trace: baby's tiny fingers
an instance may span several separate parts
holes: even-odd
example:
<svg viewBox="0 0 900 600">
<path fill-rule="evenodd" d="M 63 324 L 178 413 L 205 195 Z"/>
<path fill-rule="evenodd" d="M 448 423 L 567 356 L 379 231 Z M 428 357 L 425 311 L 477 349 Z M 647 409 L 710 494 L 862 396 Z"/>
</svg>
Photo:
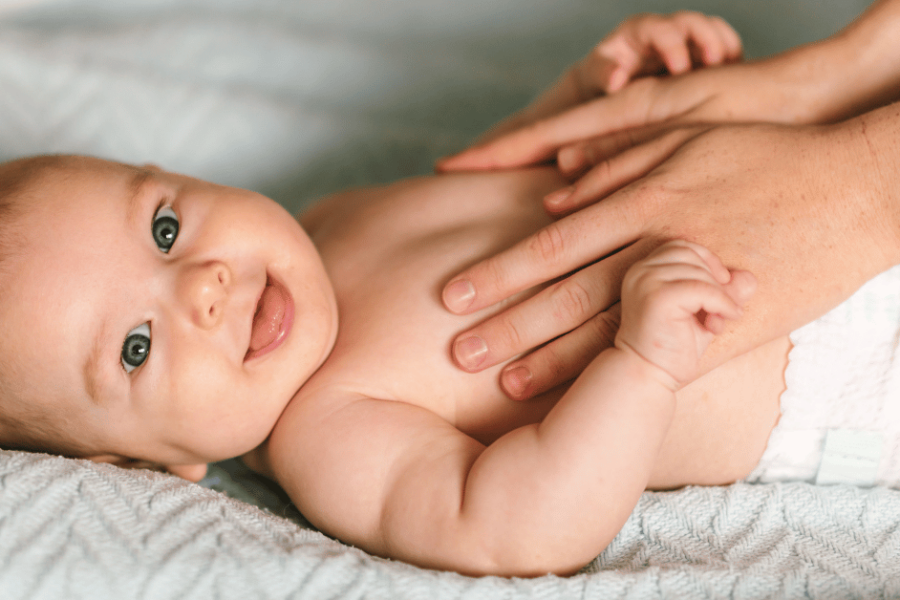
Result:
<svg viewBox="0 0 900 600">
<path fill-rule="evenodd" d="M 685 39 L 674 27 L 667 24 L 666 28 L 661 28 L 658 33 L 651 41 L 651 45 L 660 58 L 668 71 L 672 74 L 680 74 L 690 70 L 691 66 L 691 61 L 689 49 Z"/>
<path fill-rule="evenodd" d="M 703 17 L 702 23 L 690 23 L 689 30 L 690 39 L 695 50 L 694 55 L 697 63 L 707 66 L 717 65 L 723 62 L 726 57 L 726 46 L 717 27 L 713 25 L 710 21 Z"/>
<path fill-rule="evenodd" d="M 725 20 L 720 17 L 710 17 L 711 24 L 717 29 L 725 47 L 726 58 L 726 62 L 735 62 L 741 59 L 743 52 L 743 48 L 741 39 L 739 35 Z"/>
<path fill-rule="evenodd" d="M 722 286 L 699 280 L 683 280 L 674 284 L 670 293 L 681 308 L 695 315 L 702 311 L 710 315 L 718 315 L 727 319 L 736 320 L 742 316 L 743 310 L 725 291 Z"/>
<path fill-rule="evenodd" d="M 715 281 L 721 284 L 727 284 L 731 279 L 731 274 L 718 257 L 707 248 L 699 244 L 681 239 L 677 239 L 666 243 L 655 250 L 646 260 L 648 264 L 663 264 L 673 262 L 680 262 L 686 264 L 691 264 L 701 268 L 711 274 Z"/>
<path fill-rule="evenodd" d="M 756 277 L 748 271 L 744 270 L 733 270 L 731 273 L 731 280 L 726 284 L 724 289 L 735 302 L 742 306 L 746 304 L 756 291 L 758 284 Z"/>
</svg>

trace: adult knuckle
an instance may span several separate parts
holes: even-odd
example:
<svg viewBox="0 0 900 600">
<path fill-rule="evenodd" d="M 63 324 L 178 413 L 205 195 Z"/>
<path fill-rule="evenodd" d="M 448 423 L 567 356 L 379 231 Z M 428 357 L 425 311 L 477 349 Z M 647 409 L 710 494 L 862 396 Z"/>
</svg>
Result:
<svg viewBox="0 0 900 600">
<path fill-rule="evenodd" d="M 601 159 L 596 159 L 592 153 L 588 153 L 589 160 L 594 164 L 592 177 L 596 177 L 596 179 L 605 183 L 611 181 L 613 172 L 611 160 L 607 158 Z"/>
<path fill-rule="evenodd" d="M 493 298 L 493 294 L 501 293 L 505 290 L 508 291 L 510 287 L 509 272 L 508 266 L 500 261 L 493 258 L 486 261 L 482 264 L 482 272 L 479 278 L 479 288 L 482 292 L 486 292 L 489 297 Z"/>
<path fill-rule="evenodd" d="M 499 342 L 500 346 L 505 349 L 514 353 L 519 351 L 524 348 L 523 344 L 525 340 L 524 332 L 520 328 L 516 321 L 513 318 L 505 317 L 498 321 L 495 339 Z"/>
<path fill-rule="evenodd" d="M 532 237 L 529 245 L 531 253 L 535 256 L 543 263 L 551 266 L 560 262 L 565 255 L 566 249 L 566 244 L 565 237 L 559 226 L 555 222 L 540 230 Z"/>
<path fill-rule="evenodd" d="M 541 349 L 540 354 L 537 358 L 540 362 L 540 369 L 532 369 L 538 374 L 542 375 L 541 379 L 546 384 L 555 384 L 567 378 L 567 371 L 570 361 L 566 360 L 564 353 L 553 344 L 551 344 Z"/>
<path fill-rule="evenodd" d="M 556 285 L 552 292 L 552 296 L 557 318 L 562 322 L 567 324 L 582 323 L 589 317 L 593 309 L 592 297 L 588 289 L 578 281 L 567 281 Z"/>
</svg>

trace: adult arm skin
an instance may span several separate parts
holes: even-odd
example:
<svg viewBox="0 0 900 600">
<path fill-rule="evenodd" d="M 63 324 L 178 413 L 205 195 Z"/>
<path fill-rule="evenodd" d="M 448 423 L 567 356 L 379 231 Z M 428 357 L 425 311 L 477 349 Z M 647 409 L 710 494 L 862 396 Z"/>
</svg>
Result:
<svg viewBox="0 0 900 600">
<path fill-rule="evenodd" d="M 575 272 L 526 301 L 459 335 L 454 344 L 454 357 L 464 369 L 476 371 L 564 334 L 539 350 L 510 364 L 501 375 L 501 385 L 512 398 L 525 398 L 575 376 L 600 350 L 611 343 L 616 323 L 615 311 L 606 310 L 617 300 L 623 274 L 628 266 L 665 240 L 677 237 L 700 243 L 719 255 L 726 266 L 754 272 L 759 287 L 743 318 L 715 339 L 704 357 L 704 371 L 820 316 L 849 296 L 868 279 L 900 261 L 900 104 L 893 104 L 838 124 L 819 126 L 740 125 L 718 127 L 698 135 L 669 153 L 664 136 L 643 147 L 639 160 L 629 152 L 610 159 L 609 176 L 626 167 L 650 174 L 602 200 L 553 224 L 501 254 L 477 264 L 451 280 L 444 290 L 444 303 L 455 312 L 468 314 L 536 284 Z M 483 341 L 488 349 L 475 364 L 467 363 L 461 349 L 473 347 L 472 335 Z"/>
</svg>

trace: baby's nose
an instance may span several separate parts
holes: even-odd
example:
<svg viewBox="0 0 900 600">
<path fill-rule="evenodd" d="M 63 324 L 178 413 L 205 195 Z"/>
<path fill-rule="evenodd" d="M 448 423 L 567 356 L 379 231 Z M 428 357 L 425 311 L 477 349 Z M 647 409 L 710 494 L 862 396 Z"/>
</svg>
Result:
<svg viewBox="0 0 900 600">
<path fill-rule="evenodd" d="M 187 266 L 183 270 L 180 282 L 181 296 L 185 301 L 193 323 L 200 327 L 208 329 L 214 327 L 221 318 L 233 275 L 226 264 L 216 261 L 206 263 Z"/>
</svg>

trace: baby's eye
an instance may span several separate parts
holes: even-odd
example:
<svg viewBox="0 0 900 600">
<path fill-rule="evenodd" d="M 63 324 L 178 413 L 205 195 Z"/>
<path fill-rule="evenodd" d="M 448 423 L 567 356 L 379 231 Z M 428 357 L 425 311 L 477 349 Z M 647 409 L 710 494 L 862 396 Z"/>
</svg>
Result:
<svg viewBox="0 0 900 600">
<path fill-rule="evenodd" d="M 171 207 L 166 206 L 159 209 L 154 216 L 152 223 L 151 229 L 154 240 L 160 251 L 167 254 L 175 242 L 179 231 L 179 222 L 176 214 Z"/>
<path fill-rule="evenodd" d="M 149 354 L 151 344 L 150 333 L 150 328 L 148 323 L 144 323 L 128 332 L 123 345 L 121 355 L 121 363 L 126 372 L 130 373 L 145 362 Z"/>
</svg>

